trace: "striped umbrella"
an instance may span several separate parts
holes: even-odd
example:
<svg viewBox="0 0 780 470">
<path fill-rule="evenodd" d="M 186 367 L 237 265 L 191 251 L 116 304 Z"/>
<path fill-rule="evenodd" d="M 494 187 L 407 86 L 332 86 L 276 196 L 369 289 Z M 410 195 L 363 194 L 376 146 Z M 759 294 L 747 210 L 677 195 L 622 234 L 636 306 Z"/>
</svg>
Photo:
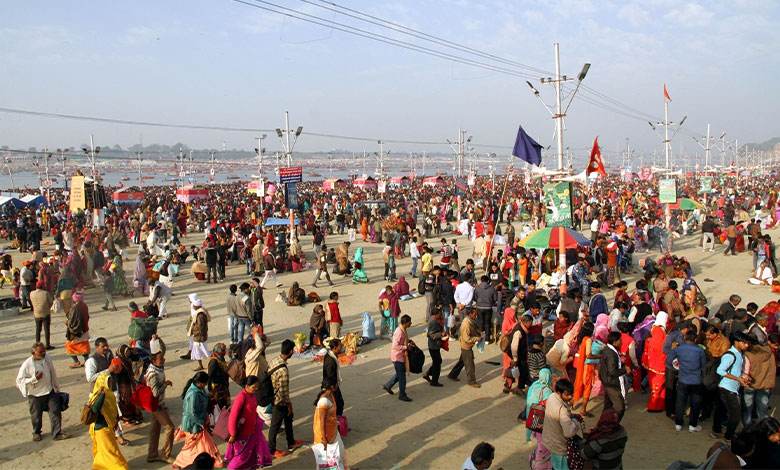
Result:
<svg viewBox="0 0 780 470">
<path fill-rule="evenodd" d="M 670 209 L 681 210 L 691 210 L 700 209 L 701 211 L 705 207 L 700 203 L 692 199 L 686 198 L 678 198 L 676 203 L 672 204 L 668 204 Z"/>
<path fill-rule="evenodd" d="M 534 248 L 543 249 L 547 248 L 556 249 L 560 249 L 560 232 L 563 231 L 564 247 L 567 249 L 582 246 L 591 246 L 591 241 L 580 233 L 569 228 L 561 227 L 550 227 L 538 230 L 530 234 L 520 241 L 518 245 L 528 248 Z"/>
</svg>

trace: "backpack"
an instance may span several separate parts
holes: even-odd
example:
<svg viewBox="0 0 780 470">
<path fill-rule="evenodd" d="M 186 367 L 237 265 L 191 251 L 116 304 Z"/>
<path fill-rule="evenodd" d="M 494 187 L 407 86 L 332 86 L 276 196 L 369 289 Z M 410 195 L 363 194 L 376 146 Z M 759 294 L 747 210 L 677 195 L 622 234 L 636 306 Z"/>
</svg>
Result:
<svg viewBox="0 0 780 470">
<path fill-rule="evenodd" d="M 730 449 L 727 445 L 724 444 L 718 447 L 706 461 L 699 465 L 686 461 L 678 460 L 672 463 L 666 470 L 712 470 L 718 457 L 722 451 Z"/>
<path fill-rule="evenodd" d="M 265 372 L 261 375 L 257 395 L 257 401 L 258 405 L 265 407 L 271 404 L 274 400 L 275 392 L 272 381 L 272 375 L 278 370 L 283 367 L 286 368 L 286 364 L 283 363 Z"/>
<path fill-rule="evenodd" d="M 728 354 L 735 356 L 732 352 L 728 351 L 721 356 L 706 363 L 702 371 L 702 385 L 708 390 L 715 390 L 717 387 L 722 377 L 716 372 L 721 363 L 722 357 Z"/>
</svg>

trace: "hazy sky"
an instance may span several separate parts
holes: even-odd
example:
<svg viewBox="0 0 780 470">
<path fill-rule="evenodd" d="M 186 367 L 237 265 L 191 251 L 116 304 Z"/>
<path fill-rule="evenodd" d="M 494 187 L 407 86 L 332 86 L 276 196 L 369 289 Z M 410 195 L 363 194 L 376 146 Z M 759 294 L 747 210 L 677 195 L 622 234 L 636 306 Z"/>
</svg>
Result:
<svg viewBox="0 0 780 470">
<path fill-rule="evenodd" d="M 455 141 L 459 125 L 473 135 L 477 151 L 509 154 L 519 124 L 545 146 L 554 144 L 552 119 L 525 84 L 526 79 L 430 56 L 285 17 L 230 0 L 98 2 L 70 1 L 3 2 L 0 32 L 0 107 L 128 120 L 266 129 L 282 127 L 284 111 L 290 111 L 291 127 L 305 126 L 296 150 L 379 150 L 375 140 Z M 564 144 L 584 156 L 596 135 L 613 159 L 616 146 L 625 147 L 627 136 L 638 151 L 661 151 L 662 145 L 647 123 L 649 113 L 656 120 L 663 119 L 663 83 L 671 95 L 670 120 L 688 116 L 684 131 L 673 141 L 674 152 L 699 150 L 691 135 L 704 135 L 708 121 L 716 138 L 726 130 L 727 139 L 758 143 L 780 134 L 775 121 L 780 87 L 776 84 L 780 52 L 780 1 L 744 0 L 687 2 L 674 0 L 628 1 L 553 0 L 545 1 L 342 1 L 342 5 L 515 62 L 546 71 L 554 71 L 553 42 L 560 42 L 562 73 L 575 77 L 586 61 L 593 65 L 568 113 Z M 53 119 L 0 113 L 0 144 L 14 148 L 79 146 L 94 132 L 96 145 L 182 142 L 201 148 L 252 148 L 257 132 L 204 131 Z M 445 48 L 337 14 L 300 1 L 277 0 L 280 5 L 426 47 L 528 75 L 549 106 L 555 103 L 554 87 L 538 83 L 543 74 Z M 388 143 L 385 151 L 448 151 L 449 146 Z M 602 109 L 585 99 L 616 108 L 593 90 L 641 111 L 621 109 L 631 117 Z M 310 136 L 307 132 L 369 137 L 368 142 Z M 264 145 L 270 151 L 282 149 L 276 134 L 270 134 Z"/>
</svg>

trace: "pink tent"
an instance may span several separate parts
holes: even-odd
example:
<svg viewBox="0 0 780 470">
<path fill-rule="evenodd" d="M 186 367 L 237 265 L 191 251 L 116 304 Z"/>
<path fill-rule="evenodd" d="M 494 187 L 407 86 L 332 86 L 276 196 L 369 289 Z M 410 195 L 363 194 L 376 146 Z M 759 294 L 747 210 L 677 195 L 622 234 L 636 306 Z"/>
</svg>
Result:
<svg viewBox="0 0 780 470">
<path fill-rule="evenodd" d="M 200 185 L 189 184 L 178 189 L 177 192 L 177 200 L 178 200 L 187 204 L 199 199 L 208 199 L 209 195 L 208 190 L 204 186 Z"/>
<path fill-rule="evenodd" d="M 377 187 L 377 183 L 375 179 L 370 176 L 365 177 L 361 177 L 354 180 L 353 184 L 357 187 L 365 189 L 372 189 Z"/>
</svg>

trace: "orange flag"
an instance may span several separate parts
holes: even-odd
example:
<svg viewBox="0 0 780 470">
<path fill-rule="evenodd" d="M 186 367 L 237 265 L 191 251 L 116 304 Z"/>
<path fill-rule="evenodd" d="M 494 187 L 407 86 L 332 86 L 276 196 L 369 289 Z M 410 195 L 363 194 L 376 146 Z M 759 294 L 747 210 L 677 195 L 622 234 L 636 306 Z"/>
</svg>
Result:
<svg viewBox="0 0 780 470">
<path fill-rule="evenodd" d="M 664 83 L 664 87 L 663 85 L 665 99 L 669 100 L 670 102 L 672 101 L 667 91 L 665 84 Z"/>
<path fill-rule="evenodd" d="M 597 173 L 602 175 L 607 177 L 607 175 L 603 161 L 598 144 L 597 136 L 594 141 L 593 147 L 591 152 L 589 161 L 588 166 L 586 170 L 586 176 L 588 176 L 592 173 Z"/>
</svg>

